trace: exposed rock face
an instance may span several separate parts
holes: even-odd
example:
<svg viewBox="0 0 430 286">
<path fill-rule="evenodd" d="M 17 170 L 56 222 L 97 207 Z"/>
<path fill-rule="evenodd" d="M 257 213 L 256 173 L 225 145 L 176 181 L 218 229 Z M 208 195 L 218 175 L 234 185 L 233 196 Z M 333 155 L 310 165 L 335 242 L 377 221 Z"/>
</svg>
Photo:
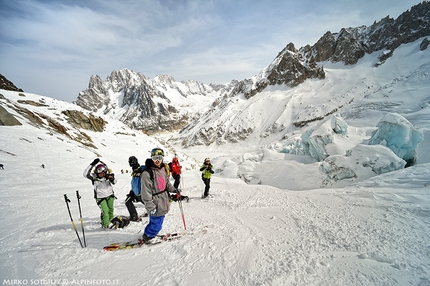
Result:
<svg viewBox="0 0 430 286">
<path fill-rule="evenodd" d="M 14 84 L 1 74 L 0 75 L 0 89 L 8 90 L 10 91 L 14 91 L 23 92 L 23 90 L 19 88 L 17 88 Z"/>
<path fill-rule="evenodd" d="M 401 44 L 412 42 L 420 38 L 430 34 L 430 2 L 426 1 L 414 6 L 409 10 L 403 13 L 395 20 L 388 16 L 380 21 L 375 23 L 369 27 L 363 26 L 355 28 L 344 28 L 338 33 L 327 32 L 313 47 L 305 47 L 299 51 L 307 57 L 314 56 L 316 61 L 320 62 L 329 60 L 335 62 L 342 62 L 346 64 L 354 64 L 367 53 L 367 54 L 386 49 L 390 53 L 382 53 L 380 57 L 382 62 Z"/>
<path fill-rule="evenodd" d="M 68 122 L 73 126 L 76 128 L 80 128 L 93 131 L 99 132 L 103 132 L 104 129 L 107 122 L 105 121 L 100 117 L 95 117 L 91 112 L 88 117 L 83 113 L 81 111 L 73 110 L 66 110 L 61 112 L 68 117 Z"/>
<path fill-rule="evenodd" d="M 421 43 L 420 46 L 420 50 L 422 51 L 426 50 L 430 42 L 426 37 Z"/>
<path fill-rule="evenodd" d="M 16 118 L 0 105 L 0 126 L 11 126 L 22 125 Z"/>
</svg>

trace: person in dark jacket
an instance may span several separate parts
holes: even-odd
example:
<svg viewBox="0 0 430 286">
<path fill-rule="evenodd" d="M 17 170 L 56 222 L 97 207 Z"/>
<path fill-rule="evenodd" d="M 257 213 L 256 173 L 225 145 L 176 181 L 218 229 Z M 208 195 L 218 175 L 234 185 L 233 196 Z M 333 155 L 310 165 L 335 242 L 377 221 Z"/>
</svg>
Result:
<svg viewBox="0 0 430 286">
<path fill-rule="evenodd" d="M 163 163 L 164 155 L 164 151 L 159 148 L 154 148 L 151 152 L 151 158 L 146 160 L 145 165 L 145 169 L 141 176 L 141 193 L 140 195 L 149 216 L 149 221 L 144 230 L 144 233 L 142 239 L 145 244 L 156 243 L 156 236 L 162 228 L 165 216 L 169 212 L 170 204 L 169 192 L 177 192 L 170 182 L 169 177 L 170 176 L 169 172 L 166 168 L 166 164 Z"/>
<path fill-rule="evenodd" d="M 202 198 L 206 198 L 209 194 L 210 184 L 211 175 L 215 172 L 213 170 L 213 166 L 211 163 L 210 158 L 206 158 L 204 161 L 203 165 L 201 166 L 200 170 L 202 173 L 202 179 L 205 185 L 204 193 L 202 197 Z"/>
<path fill-rule="evenodd" d="M 145 167 L 140 165 L 137 158 L 135 156 L 131 156 L 128 161 L 129 165 L 132 169 L 131 189 L 125 200 L 125 204 L 129 212 L 130 216 L 130 221 L 139 221 L 142 219 L 138 215 L 137 211 L 135 207 L 134 202 L 139 203 L 139 202 L 143 203 L 140 196 L 141 188 L 140 181 L 140 177 Z M 148 216 L 146 214 L 142 216 Z"/>
</svg>

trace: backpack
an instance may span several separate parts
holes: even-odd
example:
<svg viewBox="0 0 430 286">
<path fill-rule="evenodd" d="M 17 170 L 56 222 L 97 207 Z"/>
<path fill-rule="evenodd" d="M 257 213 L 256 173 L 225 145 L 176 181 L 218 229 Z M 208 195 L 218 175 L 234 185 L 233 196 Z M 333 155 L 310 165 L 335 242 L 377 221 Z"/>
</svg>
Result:
<svg viewBox="0 0 430 286">
<path fill-rule="evenodd" d="M 137 171 L 132 174 L 133 177 L 131 183 L 133 192 L 134 192 L 136 196 L 139 196 L 141 192 L 141 182 L 140 178 L 143 172 L 146 171 L 150 174 L 150 179 L 153 180 L 153 173 L 151 169 L 146 167 L 145 165 L 141 165 Z M 170 169 L 167 163 L 165 163 L 164 162 L 166 171 L 168 178 L 170 175 Z"/>
<path fill-rule="evenodd" d="M 129 225 L 130 221 L 130 218 L 126 216 L 117 216 L 111 220 L 111 225 L 108 227 L 111 229 L 116 228 L 123 228 Z"/>
<path fill-rule="evenodd" d="M 136 196 L 139 196 L 141 191 L 141 184 L 140 177 L 143 172 L 147 169 L 145 165 L 141 165 L 137 171 L 132 173 L 133 179 L 132 177 L 131 185 L 132 189 Z M 138 174 L 140 175 L 137 175 Z"/>
</svg>

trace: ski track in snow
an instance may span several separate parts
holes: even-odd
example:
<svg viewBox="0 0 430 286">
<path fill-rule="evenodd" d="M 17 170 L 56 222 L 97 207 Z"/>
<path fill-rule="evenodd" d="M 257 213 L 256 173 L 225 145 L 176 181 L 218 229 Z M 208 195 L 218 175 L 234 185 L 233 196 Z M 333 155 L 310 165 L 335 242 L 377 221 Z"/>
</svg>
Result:
<svg viewBox="0 0 430 286">
<path fill-rule="evenodd" d="M 2 268 L 17 269 L 17 273 L 11 274 L 22 276 L 26 268 L 35 268 L 35 272 L 42 278 L 59 279 L 117 279 L 121 285 L 228 285 L 412 285 L 421 279 L 422 285 L 428 284 L 429 224 L 427 220 L 430 214 L 428 203 L 420 209 L 413 203 L 414 191 L 395 192 L 391 189 L 382 189 L 375 191 L 364 191 L 359 188 L 347 188 L 336 190 L 300 191 L 287 191 L 269 187 L 249 186 L 227 179 L 213 178 L 211 191 L 213 196 L 204 200 L 198 199 L 202 187 L 197 174 L 191 182 L 196 185 L 184 189 L 184 194 L 194 198 L 188 203 L 183 203 L 188 229 L 195 232 L 178 240 L 132 250 L 109 252 L 103 251 L 102 247 L 113 242 L 132 240 L 141 236 L 147 218 L 124 229 L 104 231 L 100 229 L 96 206 L 83 199 L 83 209 L 87 248 L 80 248 L 76 235 L 63 213 L 59 214 L 61 207 L 39 209 L 42 200 L 51 204 L 65 204 L 58 192 L 46 190 L 38 194 L 18 194 L 15 189 L 4 193 L 2 207 L 10 216 L 19 219 L 20 229 L 2 236 L 2 252 L 8 256 Z M 179 207 L 174 201 L 165 222 L 164 231 L 182 230 Z M 75 197 L 69 194 L 74 221 L 80 234 L 81 230 Z M 117 199 L 116 214 L 126 214 L 124 203 Z M 16 221 L 11 219 L 5 222 L 5 229 L 12 229 Z M 414 280 L 403 274 L 410 271 L 421 275 Z M 30 197 L 38 198 L 39 203 L 28 204 Z M 199 231 L 205 226 L 209 227 L 207 234 Z M 36 233 L 21 231 L 26 229 L 37 229 Z M 355 271 L 354 277 L 348 274 Z"/>
</svg>

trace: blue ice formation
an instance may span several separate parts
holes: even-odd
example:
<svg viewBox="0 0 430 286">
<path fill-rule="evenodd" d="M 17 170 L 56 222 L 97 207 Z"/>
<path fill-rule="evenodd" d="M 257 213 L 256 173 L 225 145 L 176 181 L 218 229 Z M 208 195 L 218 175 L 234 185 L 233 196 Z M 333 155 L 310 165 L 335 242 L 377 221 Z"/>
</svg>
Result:
<svg viewBox="0 0 430 286">
<path fill-rule="evenodd" d="M 413 165 L 416 161 L 416 149 L 424 137 L 422 131 L 415 129 L 411 123 L 401 115 L 394 113 L 389 113 L 382 118 L 377 125 L 378 129 L 373 132 L 368 145 L 375 145 L 379 144 L 387 147 L 393 151 L 399 158 L 401 158 L 407 162 L 406 167 Z"/>
</svg>

